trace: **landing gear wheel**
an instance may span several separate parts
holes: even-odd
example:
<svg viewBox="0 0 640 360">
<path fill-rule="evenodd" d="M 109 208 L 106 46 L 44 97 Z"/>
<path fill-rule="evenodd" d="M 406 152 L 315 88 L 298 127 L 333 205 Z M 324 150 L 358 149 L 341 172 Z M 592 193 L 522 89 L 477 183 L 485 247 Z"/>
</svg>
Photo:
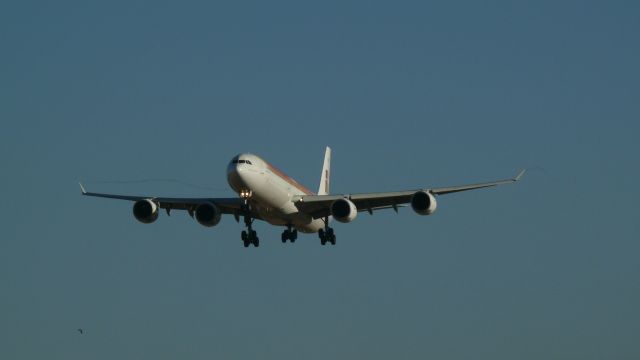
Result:
<svg viewBox="0 0 640 360">
<path fill-rule="evenodd" d="M 333 245 L 337 244 L 336 243 L 336 237 L 332 228 L 326 228 L 326 230 L 321 228 L 318 232 L 319 237 L 321 241 L 321 245 L 326 245 L 327 241 Z"/>
<path fill-rule="evenodd" d="M 336 237 L 332 228 L 328 228 L 326 233 L 327 241 L 334 245 L 336 244 Z"/>
<path fill-rule="evenodd" d="M 247 231 L 243 230 L 241 233 L 241 238 L 243 242 L 244 247 L 247 247 L 252 244 L 256 247 L 260 246 L 259 245 L 259 239 L 256 232 L 251 228 L 252 220 L 251 218 L 247 217 L 245 217 L 245 223 L 247 227 Z"/>
<path fill-rule="evenodd" d="M 250 208 L 245 198 L 245 203 L 242 209 L 245 213 L 244 218 L 244 222 L 247 229 L 241 232 L 241 238 L 243 242 L 244 247 L 247 247 L 252 244 L 256 247 L 260 246 L 259 245 L 259 240 L 256 232 L 252 228 L 252 224 L 254 219 L 249 216 Z"/>
<path fill-rule="evenodd" d="M 293 244 L 297 238 L 298 233 L 296 229 L 292 230 L 290 224 L 287 229 L 285 229 L 281 235 L 281 239 L 284 244 L 288 240 L 290 240 Z"/>
</svg>

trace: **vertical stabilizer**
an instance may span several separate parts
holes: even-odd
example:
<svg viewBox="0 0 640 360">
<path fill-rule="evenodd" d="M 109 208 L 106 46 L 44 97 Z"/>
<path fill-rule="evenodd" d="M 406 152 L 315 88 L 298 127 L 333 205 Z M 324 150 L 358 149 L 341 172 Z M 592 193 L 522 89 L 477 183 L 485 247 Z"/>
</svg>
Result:
<svg viewBox="0 0 640 360">
<path fill-rule="evenodd" d="M 330 173 L 331 151 L 331 147 L 326 147 L 323 166 L 318 193 L 318 195 L 328 195 L 330 192 Z"/>
</svg>

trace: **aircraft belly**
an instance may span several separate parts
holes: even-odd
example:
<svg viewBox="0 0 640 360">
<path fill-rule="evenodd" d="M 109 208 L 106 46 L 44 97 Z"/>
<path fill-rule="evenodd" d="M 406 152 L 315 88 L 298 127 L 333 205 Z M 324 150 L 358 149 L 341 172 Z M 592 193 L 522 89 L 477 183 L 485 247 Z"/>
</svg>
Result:
<svg viewBox="0 0 640 360">
<path fill-rule="evenodd" d="M 324 222 L 320 219 L 315 219 L 308 223 L 303 225 L 297 225 L 296 228 L 299 231 L 305 233 L 317 233 L 320 229 L 324 228 Z"/>
<path fill-rule="evenodd" d="M 293 190 L 289 184 L 274 176 L 267 175 L 265 181 L 252 188 L 252 202 L 263 220 L 273 225 L 280 226 L 292 225 L 299 231 L 305 233 L 314 233 L 325 226 L 322 220 L 314 220 L 309 214 L 301 213 L 292 201 Z"/>
<path fill-rule="evenodd" d="M 278 225 L 285 226 L 290 224 L 296 227 L 309 225 L 314 221 L 310 215 L 301 212 L 289 201 L 285 206 L 277 207 L 266 204 L 258 205 L 258 212 L 263 219 L 273 225 Z"/>
</svg>

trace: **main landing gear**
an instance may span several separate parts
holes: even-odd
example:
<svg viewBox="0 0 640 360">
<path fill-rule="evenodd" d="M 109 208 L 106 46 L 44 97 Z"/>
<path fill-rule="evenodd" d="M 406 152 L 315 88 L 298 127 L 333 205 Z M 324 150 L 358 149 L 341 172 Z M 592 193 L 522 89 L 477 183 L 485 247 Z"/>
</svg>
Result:
<svg viewBox="0 0 640 360">
<path fill-rule="evenodd" d="M 336 237 L 332 228 L 327 225 L 329 224 L 328 217 L 324 219 L 325 224 L 325 228 L 319 230 L 318 234 L 321 241 L 321 245 L 325 246 L 327 242 L 331 243 L 333 245 L 337 244 L 336 243 Z"/>
<path fill-rule="evenodd" d="M 260 246 L 259 245 L 259 239 L 255 230 L 252 229 L 253 220 L 250 216 L 245 216 L 244 220 L 248 230 L 241 232 L 241 238 L 245 248 L 252 244 L 256 247 Z"/>
<path fill-rule="evenodd" d="M 292 226 L 288 225 L 286 231 L 285 229 L 281 236 L 282 243 L 286 243 L 287 240 L 290 240 L 293 244 L 297 238 L 298 233 L 296 229 L 292 230 Z"/>
</svg>

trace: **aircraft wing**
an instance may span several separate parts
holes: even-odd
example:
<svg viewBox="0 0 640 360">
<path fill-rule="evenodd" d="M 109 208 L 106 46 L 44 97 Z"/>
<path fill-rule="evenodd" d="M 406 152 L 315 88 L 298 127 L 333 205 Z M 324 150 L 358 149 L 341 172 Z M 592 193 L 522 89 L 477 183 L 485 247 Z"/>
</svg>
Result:
<svg viewBox="0 0 640 360">
<path fill-rule="evenodd" d="M 349 199 L 357 208 L 359 212 L 366 211 L 370 213 L 376 210 L 392 208 L 397 211 L 397 208 L 404 206 L 411 201 L 411 197 L 418 191 L 424 191 L 436 195 L 442 195 L 452 193 L 496 186 L 516 182 L 522 177 L 526 170 L 522 170 L 518 175 L 512 178 L 488 182 L 456 186 L 426 189 L 421 189 L 393 192 L 365 193 L 355 194 L 331 195 L 304 195 L 295 197 L 294 202 L 297 208 L 301 211 L 311 215 L 314 218 L 322 218 L 330 215 L 330 206 L 336 200 L 344 198 Z"/>
<path fill-rule="evenodd" d="M 180 210 L 187 210 L 191 214 L 198 205 L 205 203 L 214 203 L 220 210 L 224 214 L 232 214 L 237 215 L 241 214 L 241 208 L 243 204 L 243 200 L 239 198 L 179 198 L 167 197 L 145 196 L 138 196 L 122 195 L 101 193 L 87 192 L 84 187 L 80 184 L 82 195 L 105 198 L 133 201 L 145 200 L 146 199 L 151 200 L 157 203 L 159 207 L 169 210 L 177 209 Z M 255 213 L 252 217 L 260 219 Z"/>
</svg>

